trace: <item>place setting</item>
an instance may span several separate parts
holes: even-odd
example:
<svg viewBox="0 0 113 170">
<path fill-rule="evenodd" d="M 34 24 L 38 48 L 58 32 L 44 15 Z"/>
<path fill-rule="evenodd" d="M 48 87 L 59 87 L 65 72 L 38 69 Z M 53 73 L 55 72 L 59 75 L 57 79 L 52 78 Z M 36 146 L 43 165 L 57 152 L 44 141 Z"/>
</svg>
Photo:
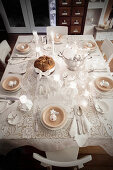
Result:
<svg viewBox="0 0 113 170">
<path fill-rule="evenodd" d="M 67 114 L 66 110 L 62 107 L 58 105 L 53 104 L 55 105 L 50 104 L 52 105 L 48 105 L 42 109 L 42 111 L 40 117 L 41 122 L 44 127 L 50 130 L 58 130 L 64 127 L 67 122 L 68 118 L 67 119 Z"/>
<path fill-rule="evenodd" d="M 5 92 L 11 93 L 18 92 L 16 91 L 20 90 L 21 86 L 21 82 L 19 78 L 15 76 L 10 76 L 6 78 L 2 81 L 2 87 Z"/>
<path fill-rule="evenodd" d="M 16 111 L 14 108 L 14 110 L 10 110 L 10 113 L 8 115 L 7 120 L 10 125 L 17 125 L 19 123 L 23 124 L 22 123 L 24 119 L 25 115 L 27 116 L 32 108 L 33 106 L 33 104 L 31 100 L 28 96 L 24 95 L 22 95 L 19 97 L 18 98 L 14 97 L 14 98 L 15 103 L 17 107 Z M 11 98 L 12 100 L 13 98 L 13 97 Z"/>
<path fill-rule="evenodd" d="M 97 47 L 96 43 L 90 40 L 88 41 L 80 41 L 80 46 L 84 49 L 89 51 L 87 52 L 92 52 L 90 53 L 94 52 L 96 52 L 94 51 L 98 48 Z"/>
<path fill-rule="evenodd" d="M 71 126 L 69 132 L 70 136 L 77 142 L 79 146 L 83 146 L 86 142 L 90 135 L 90 132 L 92 125 L 88 119 L 87 118 L 84 112 L 84 108 L 83 107 L 85 106 L 79 105 L 75 105 L 73 108 L 74 115 Z"/>
</svg>

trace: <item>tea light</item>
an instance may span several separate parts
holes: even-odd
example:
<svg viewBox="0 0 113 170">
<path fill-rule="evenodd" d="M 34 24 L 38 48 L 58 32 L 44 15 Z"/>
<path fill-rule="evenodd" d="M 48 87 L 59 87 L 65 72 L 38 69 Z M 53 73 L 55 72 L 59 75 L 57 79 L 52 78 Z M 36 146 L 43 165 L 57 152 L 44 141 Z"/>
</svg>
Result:
<svg viewBox="0 0 113 170">
<path fill-rule="evenodd" d="M 20 101 L 20 106 L 19 104 L 20 109 L 24 111 L 28 111 L 31 110 L 31 109 L 33 105 L 32 101 L 28 99 L 27 98 L 25 95 L 23 95 L 19 97 Z"/>
<path fill-rule="evenodd" d="M 21 103 L 26 103 L 27 99 L 28 98 L 24 95 L 23 95 L 19 97 Z"/>
</svg>

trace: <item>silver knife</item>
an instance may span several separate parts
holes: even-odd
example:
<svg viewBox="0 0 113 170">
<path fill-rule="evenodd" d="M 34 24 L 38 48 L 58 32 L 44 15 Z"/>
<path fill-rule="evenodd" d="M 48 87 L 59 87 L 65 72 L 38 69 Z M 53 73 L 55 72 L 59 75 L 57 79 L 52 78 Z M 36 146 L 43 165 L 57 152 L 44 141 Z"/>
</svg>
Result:
<svg viewBox="0 0 113 170">
<path fill-rule="evenodd" d="M 14 101 L 15 100 L 19 100 L 19 98 L 17 97 L 11 97 L 3 96 L 1 97 L 0 95 L 0 99 L 5 100 L 9 100 Z"/>
</svg>

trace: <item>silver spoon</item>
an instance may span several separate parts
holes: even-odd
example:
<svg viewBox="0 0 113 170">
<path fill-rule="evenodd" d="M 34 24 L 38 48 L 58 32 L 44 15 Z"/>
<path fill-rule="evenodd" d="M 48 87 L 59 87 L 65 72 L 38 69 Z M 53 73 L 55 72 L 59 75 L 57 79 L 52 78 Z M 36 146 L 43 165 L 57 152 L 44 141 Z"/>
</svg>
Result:
<svg viewBox="0 0 113 170">
<path fill-rule="evenodd" d="M 75 106 L 74 108 L 74 114 L 76 114 L 77 116 L 76 117 L 77 126 L 78 134 L 81 135 L 82 133 L 82 131 L 79 120 L 78 119 L 77 115 L 78 116 L 77 111 L 78 112 Z"/>
<path fill-rule="evenodd" d="M 84 134 L 86 133 L 86 129 L 85 128 L 84 123 L 81 116 L 83 115 L 83 113 L 81 108 L 80 105 L 77 113 L 78 116 L 80 116 L 81 123 L 83 135 Z"/>
</svg>

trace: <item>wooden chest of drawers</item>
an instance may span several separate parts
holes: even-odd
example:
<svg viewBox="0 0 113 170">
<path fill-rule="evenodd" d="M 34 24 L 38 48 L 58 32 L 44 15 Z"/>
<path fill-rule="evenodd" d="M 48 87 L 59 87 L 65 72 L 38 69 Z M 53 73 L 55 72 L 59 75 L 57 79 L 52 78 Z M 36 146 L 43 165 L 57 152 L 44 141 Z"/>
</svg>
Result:
<svg viewBox="0 0 113 170">
<path fill-rule="evenodd" d="M 83 34 L 85 21 L 86 15 L 87 10 L 88 0 L 59 0 L 55 1 L 57 2 L 57 25 L 62 26 L 68 26 L 69 30 L 69 34 Z"/>
</svg>

